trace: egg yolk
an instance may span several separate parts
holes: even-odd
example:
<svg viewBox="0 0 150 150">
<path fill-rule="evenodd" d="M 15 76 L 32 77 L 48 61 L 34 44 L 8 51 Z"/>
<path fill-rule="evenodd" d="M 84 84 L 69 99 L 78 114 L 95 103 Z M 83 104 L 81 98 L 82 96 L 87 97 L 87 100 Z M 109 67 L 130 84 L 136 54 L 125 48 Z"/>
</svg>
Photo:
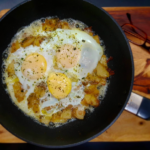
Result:
<svg viewBox="0 0 150 150">
<path fill-rule="evenodd" d="M 29 79 L 38 79 L 42 77 L 46 71 L 47 67 L 47 63 L 44 57 L 41 55 L 37 53 L 33 53 L 29 55 L 28 55 L 25 59 L 22 65 L 21 70 L 24 76 L 28 78 Z"/>
<path fill-rule="evenodd" d="M 60 99 L 64 98 L 71 92 L 71 88 L 72 86 L 71 81 L 65 74 L 61 73 L 50 73 L 48 77 L 47 82 L 48 88 L 50 92 L 55 98 Z"/>
<path fill-rule="evenodd" d="M 79 49 L 78 48 L 73 46 L 69 44 L 66 44 L 64 45 L 58 50 L 56 54 L 57 62 L 61 64 L 64 68 L 71 68 L 77 65 L 80 58 L 81 53 Z"/>
</svg>

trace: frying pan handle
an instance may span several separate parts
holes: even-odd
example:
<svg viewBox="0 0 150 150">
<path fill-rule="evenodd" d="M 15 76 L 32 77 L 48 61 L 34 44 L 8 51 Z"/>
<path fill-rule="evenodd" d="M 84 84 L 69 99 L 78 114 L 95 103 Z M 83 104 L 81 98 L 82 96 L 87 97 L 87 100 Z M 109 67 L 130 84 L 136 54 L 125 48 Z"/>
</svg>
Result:
<svg viewBox="0 0 150 150">
<path fill-rule="evenodd" d="M 148 99 L 132 92 L 129 100 L 125 108 L 125 110 L 126 110 L 146 120 L 150 120 L 150 99 Z"/>
</svg>

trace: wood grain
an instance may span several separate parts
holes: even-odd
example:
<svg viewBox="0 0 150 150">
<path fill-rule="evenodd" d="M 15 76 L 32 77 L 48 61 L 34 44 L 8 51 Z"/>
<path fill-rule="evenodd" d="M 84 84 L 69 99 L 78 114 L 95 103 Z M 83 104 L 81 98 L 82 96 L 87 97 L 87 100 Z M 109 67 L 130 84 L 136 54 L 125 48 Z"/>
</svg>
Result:
<svg viewBox="0 0 150 150">
<path fill-rule="evenodd" d="M 0 12 L 0 18 L 9 11 L 9 9 L 5 9 L 1 11 Z"/>
<path fill-rule="evenodd" d="M 150 141 L 150 122 L 137 117 L 134 115 L 128 112 L 124 111 L 116 122 L 105 132 L 91 141 L 91 142 L 108 141 Z M 127 12 L 130 13 L 132 18 L 133 24 L 142 29 L 150 36 L 150 29 L 149 31 L 150 23 L 150 7 L 104 7 L 104 8 L 109 14 L 113 16 L 113 18 L 117 21 L 119 25 L 121 25 L 125 23 L 129 23 L 127 19 L 126 14 Z M 133 45 L 135 44 L 130 43 L 134 59 L 135 71 L 135 75 L 136 83 L 141 82 L 140 86 L 144 83 L 140 80 L 146 77 L 147 81 L 150 82 L 150 67 L 149 65 L 144 69 L 146 65 L 148 60 L 150 59 L 150 55 L 146 50 L 139 46 Z M 21 143 L 25 142 L 21 140 L 16 137 L 10 133 L 3 127 L 0 124 L 0 143 Z M 148 98 L 150 98 L 150 94 L 146 91 L 139 89 L 138 90 L 133 88 L 133 91 L 139 94 Z M 0 11 L 0 17 L 2 17 L 9 9 L 5 10 Z M 136 78 L 138 77 L 140 73 L 141 77 L 142 78 Z M 146 88 L 149 88 L 149 84 L 148 87 Z"/>
<path fill-rule="evenodd" d="M 103 8 L 111 15 L 113 16 L 113 17 L 121 27 L 124 23 L 129 23 L 129 22 L 127 18 L 126 13 L 130 13 L 131 15 L 133 25 L 134 25 L 146 32 L 148 36 L 148 39 L 150 39 L 150 32 L 149 28 L 150 24 L 150 7 L 108 7 Z M 147 51 L 143 48 L 139 46 L 133 45 L 135 44 L 130 43 L 133 55 L 135 68 L 135 80 L 137 75 L 138 77 L 140 73 L 142 73 L 138 79 L 139 80 L 134 81 L 133 92 L 134 92 L 150 99 L 150 84 L 148 84 L 148 80 L 150 83 L 150 75 L 149 70 L 150 72 L 150 67 L 149 67 L 145 70 L 143 70 L 145 66 L 148 59 L 150 59 L 150 55 L 148 51 Z"/>
<path fill-rule="evenodd" d="M 124 111 L 116 122 L 106 131 L 102 134 L 91 141 L 92 142 L 96 142 L 103 141 L 101 142 L 112 141 L 110 142 L 116 141 L 114 142 L 121 141 L 149 141 L 150 139 L 150 122 L 148 122 L 142 119 L 137 117 L 130 113 L 126 111 Z"/>
</svg>

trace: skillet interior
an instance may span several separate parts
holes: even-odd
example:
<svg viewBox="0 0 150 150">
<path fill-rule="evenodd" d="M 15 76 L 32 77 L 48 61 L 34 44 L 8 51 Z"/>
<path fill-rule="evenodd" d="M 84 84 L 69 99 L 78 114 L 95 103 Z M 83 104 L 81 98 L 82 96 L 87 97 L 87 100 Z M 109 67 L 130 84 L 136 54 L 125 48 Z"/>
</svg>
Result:
<svg viewBox="0 0 150 150">
<path fill-rule="evenodd" d="M 111 17 L 106 13 L 102 10 L 86 2 L 78 0 L 62 0 L 64 1 L 56 0 L 45 0 L 37 1 L 33 0 L 20 5 L 13 10 L 1 20 L 0 25 L 0 58 L 2 58 L 2 52 L 6 49 L 12 38 L 19 28 L 28 25 L 33 21 L 40 18 L 50 16 L 57 16 L 61 19 L 66 18 L 71 18 L 75 19 L 80 20 L 85 23 L 89 26 L 92 26 L 94 31 L 103 39 L 106 46 L 106 53 L 107 57 L 112 56 L 114 61 L 109 62 L 108 66 L 113 70 L 115 70 L 115 75 L 111 77 L 110 81 L 111 81 L 108 89 L 107 94 L 101 104 L 91 115 L 86 117 L 83 121 L 78 120 L 58 128 L 54 129 L 50 129 L 46 127 L 40 125 L 35 122 L 30 118 L 25 116 L 11 101 L 9 97 L 6 93 L 3 87 L 1 81 L 0 90 L 1 94 L 0 105 L 0 121 L 4 127 L 17 136 L 22 139 L 35 144 L 45 146 L 51 147 L 55 146 L 58 147 L 71 146 L 79 144 L 89 140 L 93 138 L 106 130 L 116 119 L 121 113 L 126 103 L 132 88 L 133 72 L 133 64 L 132 55 L 129 47 L 124 36 L 121 31 Z M 1 62 L 2 65 L 2 59 Z"/>
</svg>

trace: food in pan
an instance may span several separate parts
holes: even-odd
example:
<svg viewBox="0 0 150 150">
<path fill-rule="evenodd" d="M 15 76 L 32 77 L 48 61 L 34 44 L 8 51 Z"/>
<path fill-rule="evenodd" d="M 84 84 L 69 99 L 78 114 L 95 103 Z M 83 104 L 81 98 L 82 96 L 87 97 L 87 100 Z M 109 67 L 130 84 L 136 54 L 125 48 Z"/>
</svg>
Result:
<svg viewBox="0 0 150 150">
<path fill-rule="evenodd" d="M 30 116 L 39 122 L 49 126 L 54 126 L 56 127 L 76 119 L 84 120 L 86 110 L 93 111 L 95 107 L 98 107 L 100 103 L 100 99 L 105 96 L 108 84 L 107 79 L 110 75 L 107 63 L 106 55 L 104 55 L 104 46 L 101 46 L 101 40 L 99 36 L 94 34 L 91 28 L 79 21 L 71 19 L 58 20 L 59 18 L 50 17 L 37 20 L 29 25 L 18 31 L 12 40 L 9 47 L 5 50 L 4 54 L 9 56 L 3 61 L 3 68 L 5 67 L 3 75 L 3 81 L 7 86 L 6 90 L 10 96 L 12 100 L 26 115 Z"/>
</svg>

